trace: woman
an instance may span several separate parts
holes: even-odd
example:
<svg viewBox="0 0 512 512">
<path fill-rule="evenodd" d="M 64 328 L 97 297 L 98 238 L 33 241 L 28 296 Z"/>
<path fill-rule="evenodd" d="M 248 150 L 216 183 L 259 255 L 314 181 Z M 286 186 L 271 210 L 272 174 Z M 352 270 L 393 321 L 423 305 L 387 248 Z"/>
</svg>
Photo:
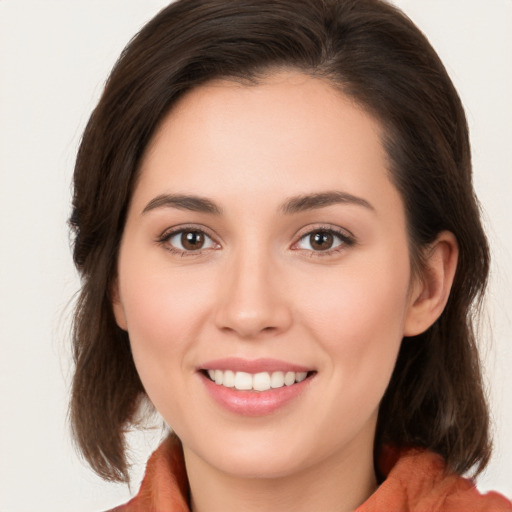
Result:
<svg viewBox="0 0 512 512">
<path fill-rule="evenodd" d="M 490 259 L 471 183 L 470 153 L 466 122 L 460 100 L 435 52 L 414 25 L 395 8 L 376 0 L 179 1 L 170 5 L 142 29 L 123 53 L 88 124 L 77 159 L 74 196 L 75 262 L 84 279 L 75 319 L 75 373 L 71 411 L 75 436 L 90 465 L 106 479 L 128 479 L 123 434 L 148 400 L 174 431 L 151 458 L 139 495 L 121 510 L 510 510 L 511 504 L 496 492 L 483 496 L 460 474 L 482 471 L 489 457 L 488 419 L 471 320 L 485 287 Z"/>
</svg>

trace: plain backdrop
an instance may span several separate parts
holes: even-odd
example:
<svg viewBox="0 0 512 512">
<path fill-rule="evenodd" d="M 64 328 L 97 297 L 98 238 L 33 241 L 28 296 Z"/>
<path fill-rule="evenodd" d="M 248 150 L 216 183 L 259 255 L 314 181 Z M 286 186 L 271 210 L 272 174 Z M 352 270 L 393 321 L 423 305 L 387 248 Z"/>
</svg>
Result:
<svg viewBox="0 0 512 512">
<path fill-rule="evenodd" d="M 133 488 L 101 482 L 76 455 L 69 436 L 66 416 L 70 377 L 69 336 L 70 301 L 80 285 L 72 264 L 66 222 L 70 212 L 70 183 L 77 146 L 87 118 L 98 99 L 109 71 L 126 42 L 167 2 L 162 0 L 0 0 L 0 459 L 0 512 L 100 511 L 127 500 L 138 487 L 146 458 L 159 440 L 159 430 L 132 437 L 134 471 Z M 512 320 L 512 229 L 512 171 L 512 0 L 398 0 L 396 1 L 427 35 L 442 58 L 465 104 L 472 133 L 476 190 L 481 200 L 494 256 L 491 285 L 487 303 L 488 324 L 481 342 L 496 431 L 495 453 L 488 470 L 477 482 L 483 490 L 494 488 L 512 497 Z"/>
</svg>

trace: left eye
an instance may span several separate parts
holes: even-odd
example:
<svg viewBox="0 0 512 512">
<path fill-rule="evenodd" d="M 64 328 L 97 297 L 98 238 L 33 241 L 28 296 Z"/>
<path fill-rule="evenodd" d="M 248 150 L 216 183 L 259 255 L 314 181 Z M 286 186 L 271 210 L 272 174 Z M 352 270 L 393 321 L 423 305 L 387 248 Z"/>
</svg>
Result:
<svg viewBox="0 0 512 512">
<path fill-rule="evenodd" d="M 183 230 L 170 235 L 167 240 L 170 245 L 174 248 L 181 251 L 195 251 L 213 248 L 216 246 L 215 242 L 207 235 L 203 232 L 198 230 Z"/>
<path fill-rule="evenodd" d="M 326 230 L 318 230 L 309 233 L 301 238 L 297 244 L 298 249 L 317 251 L 326 251 L 337 248 L 345 243 L 346 241 L 344 237 L 332 231 Z"/>
</svg>

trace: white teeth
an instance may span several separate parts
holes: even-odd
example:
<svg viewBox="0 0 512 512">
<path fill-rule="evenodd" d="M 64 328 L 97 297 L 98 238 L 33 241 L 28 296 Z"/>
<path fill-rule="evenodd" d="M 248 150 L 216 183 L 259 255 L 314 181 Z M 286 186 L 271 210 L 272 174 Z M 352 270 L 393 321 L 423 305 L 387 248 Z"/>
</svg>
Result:
<svg viewBox="0 0 512 512">
<path fill-rule="evenodd" d="M 263 372 L 254 375 L 253 380 L 253 389 L 257 391 L 265 391 L 271 388 L 271 378 L 268 372 Z"/>
<path fill-rule="evenodd" d="M 287 372 L 285 375 L 284 380 L 284 384 L 287 386 L 289 386 L 295 383 L 295 372 Z"/>
<path fill-rule="evenodd" d="M 279 371 L 277 372 L 273 372 L 271 378 L 271 387 L 274 388 L 279 388 L 284 386 L 284 373 Z"/>
<path fill-rule="evenodd" d="M 251 390 L 253 386 L 253 379 L 251 374 L 244 372 L 236 372 L 234 382 L 234 387 L 239 390 Z"/>
<path fill-rule="evenodd" d="M 307 372 L 297 372 L 295 378 L 296 382 L 302 382 L 307 376 Z"/>
<path fill-rule="evenodd" d="M 232 370 L 228 370 L 224 372 L 222 385 L 226 387 L 230 387 L 231 388 L 235 386 L 235 374 Z"/>
<path fill-rule="evenodd" d="M 261 372 L 256 374 L 252 374 L 245 372 L 234 372 L 230 370 L 223 371 L 221 370 L 207 370 L 209 378 L 218 385 L 222 385 L 229 388 L 235 388 L 238 390 L 244 390 L 265 391 L 272 389 L 280 388 L 284 386 L 289 386 L 301 382 L 307 378 L 307 372 L 294 372 L 290 371 L 286 372 L 278 371 L 270 373 L 268 372 Z"/>
</svg>

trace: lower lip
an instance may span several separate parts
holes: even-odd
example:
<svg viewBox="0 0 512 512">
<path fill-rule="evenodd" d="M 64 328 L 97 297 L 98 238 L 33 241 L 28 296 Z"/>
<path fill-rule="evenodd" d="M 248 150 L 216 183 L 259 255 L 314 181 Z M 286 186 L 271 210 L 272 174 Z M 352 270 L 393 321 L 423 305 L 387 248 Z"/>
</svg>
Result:
<svg viewBox="0 0 512 512">
<path fill-rule="evenodd" d="M 239 415 L 248 416 L 261 416 L 270 414 L 283 407 L 295 398 L 302 394 L 305 389 L 309 386 L 312 376 L 310 376 L 301 382 L 291 385 L 259 392 L 255 391 L 242 391 L 216 384 L 202 373 L 200 374 L 207 390 L 214 400 L 224 408 Z"/>
</svg>

